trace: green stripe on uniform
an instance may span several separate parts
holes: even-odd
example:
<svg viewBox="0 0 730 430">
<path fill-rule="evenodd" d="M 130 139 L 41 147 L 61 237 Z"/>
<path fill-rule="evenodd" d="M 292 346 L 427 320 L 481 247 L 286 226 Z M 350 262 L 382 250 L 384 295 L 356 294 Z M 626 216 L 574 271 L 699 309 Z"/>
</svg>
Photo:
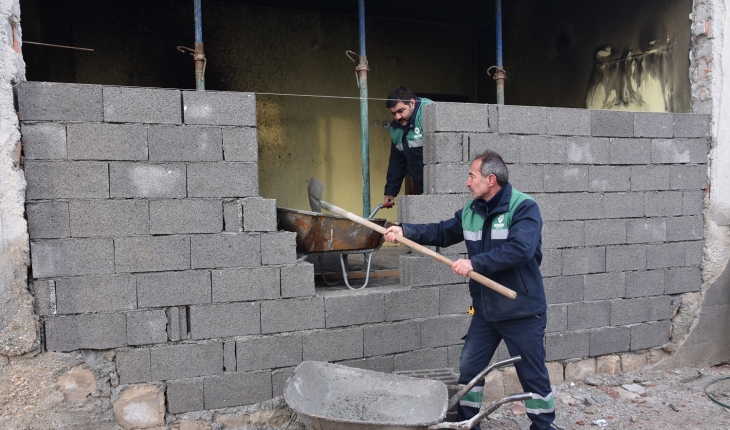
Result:
<svg viewBox="0 0 730 430">
<path fill-rule="evenodd" d="M 528 413 L 536 414 L 545 413 L 550 413 L 554 411 L 554 399 L 552 391 L 547 397 L 543 397 L 533 393 L 533 399 L 527 400 L 525 402 L 525 408 Z"/>
</svg>

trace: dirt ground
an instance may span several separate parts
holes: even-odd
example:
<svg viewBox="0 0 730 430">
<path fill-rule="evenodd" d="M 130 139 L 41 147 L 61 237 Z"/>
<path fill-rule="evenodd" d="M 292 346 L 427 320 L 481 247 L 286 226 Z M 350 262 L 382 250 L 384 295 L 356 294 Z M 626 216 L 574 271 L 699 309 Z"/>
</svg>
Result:
<svg viewBox="0 0 730 430">
<path fill-rule="evenodd" d="M 578 383 L 564 383 L 557 387 L 555 395 L 556 420 L 555 427 L 562 430 L 574 430 L 588 428 L 652 430 L 683 429 L 730 430 L 730 410 L 711 401 L 705 393 L 705 386 L 716 379 L 730 376 L 730 364 L 706 369 L 684 369 L 663 371 L 649 370 L 620 375 L 595 374 Z M 482 429 L 522 430 L 529 428 L 530 423 L 521 404 L 503 405 L 482 423 Z M 725 380 L 712 385 L 709 390 L 721 403 L 730 404 L 730 380 Z"/>
</svg>

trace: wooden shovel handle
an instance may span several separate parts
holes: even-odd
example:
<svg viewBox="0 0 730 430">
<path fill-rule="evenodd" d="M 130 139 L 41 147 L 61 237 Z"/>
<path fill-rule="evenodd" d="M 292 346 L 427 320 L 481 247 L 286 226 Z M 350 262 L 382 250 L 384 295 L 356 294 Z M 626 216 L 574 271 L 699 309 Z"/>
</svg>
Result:
<svg viewBox="0 0 730 430">
<path fill-rule="evenodd" d="M 345 217 L 357 223 L 383 234 L 387 230 L 381 226 L 325 201 L 320 201 L 322 208 Z M 432 250 L 402 236 L 396 236 L 396 241 L 403 244 L 450 267 L 455 263 L 448 258 Z M 512 290 L 472 270 L 468 273 L 468 277 L 497 292 L 511 299 L 516 299 L 516 293 Z"/>
</svg>

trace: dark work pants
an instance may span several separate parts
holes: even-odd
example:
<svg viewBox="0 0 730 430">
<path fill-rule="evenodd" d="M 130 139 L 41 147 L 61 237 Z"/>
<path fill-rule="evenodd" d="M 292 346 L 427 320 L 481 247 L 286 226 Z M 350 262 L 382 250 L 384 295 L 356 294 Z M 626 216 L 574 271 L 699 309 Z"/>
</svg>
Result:
<svg viewBox="0 0 730 430">
<path fill-rule="evenodd" d="M 546 313 L 517 319 L 497 322 L 487 322 L 477 312 L 473 317 L 467 333 L 461 357 L 459 384 L 467 384 L 481 371 L 487 367 L 501 340 L 504 340 L 511 356 L 521 356 L 522 360 L 514 365 L 524 392 L 533 392 L 533 399 L 525 402 L 528 417 L 532 421 L 531 430 L 547 430 L 555 419 L 554 402 L 547 369 L 545 363 L 544 332 L 547 320 Z M 484 383 L 483 379 L 478 382 L 478 386 L 465 396 L 469 401 L 461 401 L 458 408 L 460 421 L 470 419 L 478 413 Z M 505 393 L 508 395 L 517 393 Z"/>
</svg>

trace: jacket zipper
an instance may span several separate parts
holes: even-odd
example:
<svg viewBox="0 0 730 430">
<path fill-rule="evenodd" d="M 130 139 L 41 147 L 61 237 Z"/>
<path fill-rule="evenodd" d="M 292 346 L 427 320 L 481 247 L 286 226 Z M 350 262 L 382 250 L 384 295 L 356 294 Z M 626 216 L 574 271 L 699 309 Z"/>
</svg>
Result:
<svg viewBox="0 0 730 430">
<path fill-rule="evenodd" d="M 525 280 L 523 275 L 522 268 L 520 267 L 518 267 L 518 271 L 523 284 L 527 295 L 531 297 L 531 293 L 529 288 Z"/>
</svg>

